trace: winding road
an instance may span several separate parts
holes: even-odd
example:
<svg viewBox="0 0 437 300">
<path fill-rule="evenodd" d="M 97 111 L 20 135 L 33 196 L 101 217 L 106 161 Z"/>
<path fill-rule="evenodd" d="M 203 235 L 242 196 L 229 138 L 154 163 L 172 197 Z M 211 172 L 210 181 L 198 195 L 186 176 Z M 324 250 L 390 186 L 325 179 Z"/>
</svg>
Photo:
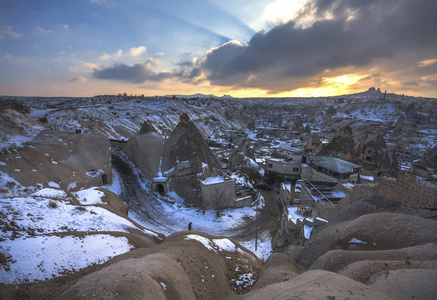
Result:
<svg viewBox="0 0 437 300">
<path fill-rule="evenodd" d="M 193 220 L 193 225 L 200 222 L 207 222 L 212 226 L 206 226 L 205 231 L 210 234 L 229 237 L 242 244 L 255 240 L 256 230 L 256 225 L 258 225 L 258 237 L 267 237 L 271 242 L 271 237 L 280 223 L 281 212 L 278 199 L 277 193 L 273 191 L 261 191 L 265 201 L 265 205 L 259 210 L 257 216 L 250 210 L 251 214 L 243 217 L 244 222 L 240 222 L 238 226 L 232 228 L 220 226 L 220 223 L 215 224 L 216 220 L 214 211 L 208 211 L 204 215 L 197 209 L 175 204 L 169 204 L 159 199 L 160 195 L 147 188 L 140 178 L 139 172 L 127 158 L 124 154 L 114 149 L 112 159 L 112 165 L 114 169 L 118 174 L 120 178 L 121 190 L 120 198 L 128 204 L 130 216 L 147 228 L 167 235 L 178 231 L 187 230 L 187 224 Z M 192 229 L 202 231 L 204 230 L 194 227 Z"/>
</svg>

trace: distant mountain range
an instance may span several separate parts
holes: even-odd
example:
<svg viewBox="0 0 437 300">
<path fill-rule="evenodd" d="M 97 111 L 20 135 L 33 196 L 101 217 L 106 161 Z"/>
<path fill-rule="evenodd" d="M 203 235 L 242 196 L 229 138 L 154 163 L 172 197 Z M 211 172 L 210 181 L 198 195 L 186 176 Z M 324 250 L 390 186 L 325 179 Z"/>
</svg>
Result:
<svg viewBox="0 0 437 300">
<path fill-rule="evenodd" d="M 195 93 L 197 94 L 189 95 L 166 95 L 165 97 L 170 97 L 183 98 L 233 98 L 232 96 L 228 95 L 224 95 L 220 97 L 221 96 L 216 96 L 212 94 L 207 95 L 200 93 Z"/>
</svg>

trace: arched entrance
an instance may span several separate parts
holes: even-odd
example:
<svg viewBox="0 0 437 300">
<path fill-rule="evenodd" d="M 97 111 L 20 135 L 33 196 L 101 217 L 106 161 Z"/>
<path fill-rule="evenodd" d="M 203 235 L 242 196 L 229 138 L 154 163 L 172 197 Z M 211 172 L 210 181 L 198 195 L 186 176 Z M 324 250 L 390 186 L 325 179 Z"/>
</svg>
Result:
<svg viewBox="0 0 437 300">
<path fill-rule="evenodd" d="M 156 185 L 156 191 L 162 195 L 164 195 L 165 192 L 163 184 L 159 183 Z"/>
</svg>

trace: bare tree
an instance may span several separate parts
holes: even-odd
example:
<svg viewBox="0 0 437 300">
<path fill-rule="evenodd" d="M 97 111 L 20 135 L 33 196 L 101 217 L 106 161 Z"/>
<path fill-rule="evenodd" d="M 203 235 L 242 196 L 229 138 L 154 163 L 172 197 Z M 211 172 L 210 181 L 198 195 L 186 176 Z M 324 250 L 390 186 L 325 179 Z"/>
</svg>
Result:
<svg viewBox="0 0 437 300">
<path fill-rule="evenodd" d="M 212 199 L 213 207 L 216 213 L 216 217 L 218 218 L 227 207 L 227 203 L 225 195 L 225 191 L 219 188 L 219 186 L 215 186 L 212 195 Z"/>
</svg>

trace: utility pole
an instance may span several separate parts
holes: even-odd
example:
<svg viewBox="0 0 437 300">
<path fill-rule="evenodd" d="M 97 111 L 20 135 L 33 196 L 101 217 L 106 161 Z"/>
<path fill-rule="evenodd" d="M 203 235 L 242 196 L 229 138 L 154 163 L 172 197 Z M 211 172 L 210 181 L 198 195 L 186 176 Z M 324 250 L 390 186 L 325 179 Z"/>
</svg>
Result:
<svg viewBox="0 0 437 300">
<path fill-rule="evenodd" d="M 255 240 L 255 251 L 257 251 L 257 225 L 258 227 L 257 220 L 258 211 L 257 208 L 259 207 L 259 201 L 258 203 L 256 209 L 256 225 Z M 260 197 L 258 195 L 258 202 L 259 200 L 260 202 Z"/>
</svg>

